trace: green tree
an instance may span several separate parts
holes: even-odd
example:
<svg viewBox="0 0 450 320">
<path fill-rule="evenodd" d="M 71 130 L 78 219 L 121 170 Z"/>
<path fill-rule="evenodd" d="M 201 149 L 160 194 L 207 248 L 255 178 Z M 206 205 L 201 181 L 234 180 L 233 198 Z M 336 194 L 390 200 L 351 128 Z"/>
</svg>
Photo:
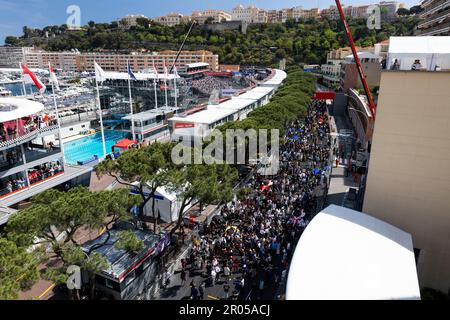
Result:
<svg viewBox="0 0 450 320">
<path fill-rule="evenodd" d="M 117 160 L 107 160 L 100 163 L 95 167 L 96 174 L 100 179 L 104 174 L 113 177 L 118 183 L 133 189 L 138 193 L 141 198 L 141 203 L 139 206 L 139 219 L 144 222 L 144 209 L 147 203 L 152 199 L 152 209 L 154 221 L 154 229 L 156 233 L 157 220 L 155 206 L 155 194 L 157 189 L 167 184 L 170 179 L 175 166 L 171 160 L 171 152 L 173 145 L 172 143 L 162 143 L 156 142 L 147 147 L 125 151 Z"/>
<path fill-rule="evenodd" d="M 8 300 L 17 299 L 19 291 L 22 290 L 29 289 L 39 278 L 38 265 L 38 261 L 33 253 L 28 253 L 26 249 L 18 247 L 15 243 L 4 238 L 0 238 L 0 300 Z"/>
<path fill-rule="evenodd" d="M 136 236 L 135 232 L 132 231 L 134 230 L 127 230 L 119 232 L 119 239 L 116 245 L 117 248 L 122 249 L 136 253 L 140 252 L 144 247 L 144 243 L 143 241 L 138 239 Z"/>
</svg>

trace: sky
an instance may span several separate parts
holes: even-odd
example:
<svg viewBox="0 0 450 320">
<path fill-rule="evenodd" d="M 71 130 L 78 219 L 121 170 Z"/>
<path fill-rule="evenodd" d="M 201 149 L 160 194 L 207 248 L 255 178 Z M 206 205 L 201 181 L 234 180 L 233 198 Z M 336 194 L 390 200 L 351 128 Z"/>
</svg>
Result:
<svg viewBox="0 0 450 320">
<path fill-rule="evenodd" d="M 193 10 L 220 9 L 229 11 L 238 4 L 249 5 L 253 4 L 258 7 L 265 9 L 287 8 L 296 6 L 325 8 L 336 2 L 332 0 L 252 0 L 248 1 L 244 0 L 162 0 L 0 0 L 0 44 L 4 44 L 4 40 L 7 35 L 21 36 L 23 26 L 35 28 L 42 28 L 49 25 L 57 25 L 64 24 L 69 16 L 66 12 L 69 5 L 79 5 L 81 12 L 81 24 L 83 25 L 92 20 L 96 22 L 110 22 L 128 14 L 143 14 L 151 18 L 163 15 L 170 12 L 179 12 L 186 15 L 190 14 Z M 360 5 L 380 2 L 376 0 L 346 0 L 341 2 L 346 5 Z M 422 0 L 397 0 L 410 6 L 419 4 Z"/>
</svg>

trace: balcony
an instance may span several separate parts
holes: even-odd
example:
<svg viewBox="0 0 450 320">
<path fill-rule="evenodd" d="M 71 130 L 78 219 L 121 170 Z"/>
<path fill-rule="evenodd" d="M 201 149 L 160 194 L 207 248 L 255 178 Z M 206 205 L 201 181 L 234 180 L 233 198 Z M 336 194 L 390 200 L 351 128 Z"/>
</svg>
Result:
<svg viewBox="0 0 450 320">
<path fill-rule="evenodd" d="M 445 9 L 445 10 L 434 15 L 430 17 L 425 21 L 421 22 L 417 27 L 418 29 L 422 29 L 427 26 L 431 25 L 435 23 L 438 23 L 440 19 L 448 18 L 450 15 L 450 5 L 449 7 Z"/>
<path fill-rule="evenodd" d="M 0 151 L 8 149 L 15 146 L 19 146 L 24 143 L 49 134 L 50 133 L 55 133 L 58 129 L 58 125 L 50 125 L 52 126 L 41 127 L 43 128 L 33 130 L 23 134 L 24 135 L 11 135 L 7 134 L 3 135 L 2 140 L 0 143 Z"/>
<path fill-rule="evenodd" d="M 26 186 L 19 188 L 11 192 L 6 193 L 5 189 L 0 190 L 0 206 L 10 206 L 20 202 L 28 199 L 46 190 L 50 189 L 67 182 L 80 176 L 88 173 L 92 171 L 92 168 L 87 167 L 71 166 L 66 165 L 63 172 L 59 172 L 52 175 L 49 175 L 39 180 L 33 180 L 30 186 Z"/>
<path fill-rule="evenodd" d="M 416 31 L 416 35 L 419 36 L 430 36 L 442 34 L 450 32 L 450 20 L 446 19 L 448 20 L 443 23 L 439 24 L 433 27 L 424 29 L 420 29 Z"/>
<path fill-rule="evenodd" d="M 424 19 L 431 15 L 439 10 L 443 9 L 450 5 L 450 0 L 441 0 L 439 1 L 435 1 L 430 5 L 426 7 L 425 6 L 425 11 L 424 11 L 420 14 L 420 18 Z"/>
</svg>

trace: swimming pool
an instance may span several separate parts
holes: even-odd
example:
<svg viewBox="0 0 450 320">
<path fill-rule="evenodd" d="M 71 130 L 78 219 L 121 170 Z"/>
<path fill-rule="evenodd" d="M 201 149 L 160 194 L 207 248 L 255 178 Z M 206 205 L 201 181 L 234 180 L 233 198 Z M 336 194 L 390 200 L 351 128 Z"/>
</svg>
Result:
<svg viewBox="0 0 450 320">
<path fill-rule="evenodd" d="M 77 164 L 78 161 L 83 161 L 93 157 L 96 154 L 99 158 L 103 156 L 103 152 L 101 132 L 97 132 L 96 134 L 64 143 L 64 149 L 65 159 L 67 163 L 72 164 Z M 113 145 L 120 140 L 127 136 L 127 132 L 123 132 L 108 130 L 104 130 L 105 136 L 106 152 L 110 154 Z"/>
</svg>

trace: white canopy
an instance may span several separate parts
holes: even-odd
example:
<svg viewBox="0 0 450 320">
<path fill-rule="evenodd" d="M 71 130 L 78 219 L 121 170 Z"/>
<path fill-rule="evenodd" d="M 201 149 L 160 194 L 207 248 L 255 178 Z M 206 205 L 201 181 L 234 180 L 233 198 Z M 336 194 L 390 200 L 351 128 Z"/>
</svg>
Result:
<svg viewBox="0 0 450 320">
<path fill-rule="evenodd" d="M 391 37 L 390 41 L 387 64 L 388 70 L 396 59 L 398 59 L 400 66 L 400 70 L 411 70 L 411 67 L 415 60 L 419 59 L 424 67 L 428 70 L 434 71 L 436 64 L 443 69 L 450 69 L 450 36 L 421 36 L 417 37 Z"/>
<path fill-rule="evenodd" d="M 18 119 L 39 113 L 44 109 L 44 105 L 41 103 L 25 99 L 19 98 L 0 98 L 0 123 L 4 122 Z"/>
<path fill-rule="evenodd" d="M 165 74 L 147 73 L 134 73 L 135 76 L 137 80 L 139 80 L 144 81 L 142 80 L 156 79 L 165 80 L 163 79 L 172 80 L 175 78 L 179 79 L 180 77 L 173 74 L 168 74 L 166 79 Z M 129 76 L 127 72 L 104 72 L 105 74 L 106 79 L 121 80 L 128 80 Z"/>
<path fill-rule="evenodd" d="M 315 216 L 303 233 L 298 243 L 293 256 L 289 272 L 286 295 L 287 300 L 334 299 L 332 300 L 353 299 L 363 300 L 370 299 L 382 300 L 391 299 L 420 299 L 420 294 L 411 235 L 389 224 L 368 215 L 347 208 L 331 205 Z"/>
</svg>

